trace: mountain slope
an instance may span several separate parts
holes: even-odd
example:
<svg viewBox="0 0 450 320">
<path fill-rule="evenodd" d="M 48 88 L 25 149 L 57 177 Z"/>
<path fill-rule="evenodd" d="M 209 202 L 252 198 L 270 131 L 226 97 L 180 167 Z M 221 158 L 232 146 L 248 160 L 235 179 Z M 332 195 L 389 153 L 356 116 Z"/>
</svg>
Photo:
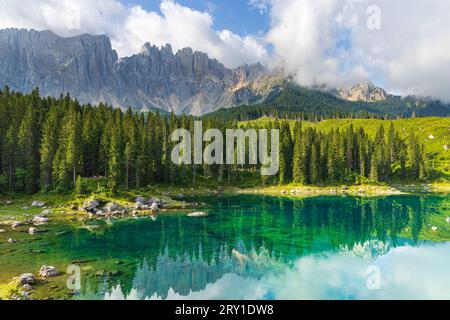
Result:
<svg viewBox="0 0 450 320">
<path fill-rule="evenodd" d="M 270 114 L 299 114 L 304 113 L 322 116 L 333 116 L 338 114 L 355 116 L 373 114 L 396 116 L 409 116 L 414 112 L 419 116 L 450 116 L 450 107 L 438 101 L 408 97 L 404 98 L 391 95 L 369 83 L 364 83 L 348 89 L 330 89 L 324 88 L 308 89 L 300 87 L 284 76 L 281 71 L 271 72 L 259 64 L 242 66 L 235 69 L 227 68 L 217 60 L 209 58 L 207 54 L 186 48 L 174 53 L 170 44 L 160 48 L 146 43 L 139 54 L 119 59 L 107 36 L 94 36 L 86 34 L 67 38 L 60 37 L 50 31 L 39 32 L 34 30 L 5 29 L 0 31 L 0 87 L 8 86 L 13 90 L 28 93 L 37 86 L 43 96 L 56 96 L 67 93 L 84 103 L 105 103 L 118 107 L 145 111 L 159 109 L 164 111 L 200 116 L 216 111 L 215 115 L 245 119 Z"/>
<path fill-rule="evenodd" d="M 418 116 L 436 116 L 445 117 L 450 116 L 450 105 L 444 104 L 438 101 L 427 99 L 419 99 L 415 97 L 407 97 L 403 98 L 398 96 L 387 95 L 385 99 L 376 102 L 354 101 L 345 100 L 328 91 L 308 89 L 297 85 L 289 81 L 285 81 L 282 85 L 280 85 L 263 101 L 256 104 L 236 107 L 228 109 L 224 109 L 205 115 L 205 117 L 219 117 L 234 120 L 251 120 L 266 116 L 291 117 L 302 117 L 312 120 L 316 117 L 323 117 L 327 118 L 336 117 L 345 117 L 349 116 L 356 117 L 371 117 L 371 115 L 379 117 L 383 117 L 388 114 L 391 118 L 400 117 L 411 117 L 414 112 Z"/>
<path fill-rule="evenodd" d="M 43 95 L 58 96 L 62 93 L 69 93 L 84 103 L 95 103 L 102 102 L 125 108 L 130 106 L 136 109 L 146 110 L 156 108 L 168 111 L 198 115 L 225 107 L 258 101 L 264 93 L 261 89 L 266 82 L 271 82 L 272 78 L 265 68 L 259 64 L 250 66 L 246 65 L 236 69 L 228 69 L 216 60 L 209 58 L 205 53 L 195 52 L 188 47 L 174 54 L 170 45 L 158 48 L 149 44 L 144 45 L 140 54 L 120 59 L 112 48 L 110 41 L 106 36 L 92 36 L 86 34 L 69 38 L 62 38 L 49 31 L 40 32 L 32 30 L 5 29 L 0 31 L 0 86 L 8 85 L 11 89 L 23 92 L 30 92 L 34 87 L 39 87 Z"/>
</svg>

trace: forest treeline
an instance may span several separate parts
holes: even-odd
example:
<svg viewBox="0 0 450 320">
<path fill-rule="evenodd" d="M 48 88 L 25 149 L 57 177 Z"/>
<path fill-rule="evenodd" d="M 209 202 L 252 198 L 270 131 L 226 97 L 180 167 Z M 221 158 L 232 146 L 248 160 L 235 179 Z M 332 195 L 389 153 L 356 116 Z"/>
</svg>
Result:
<svg viewBox="0 0 450 320">
<path fill-rule="evenodd" d="M 315 122 L 325 119 L 357 118 L 372 119 L 391 119 L 434 116 L 445 117 L 450 115 L 450 105 L 437 101 L 419 101 L 413 97 L 399 97 L 389 96 L 386 100 L 374 102 L 354 101 L 349 101 L 341 99 L 329 93 L 310 89 L 291 84 L 286 84 L 262 101 L 254 104 L 219 110 L 206 115 L 206 117 L 219 117 L 223 119 L 243 121 L 247 121 L 257 119 L 263 117 L 273 117 L 305 120 Z"/>
<path fill-rule="evenodd" d="M 194 117 L 124 111 L 101 104 L 97 106 L 81 105 L 68 95 L 60 98 L 41 98 L 37 89 L 26 95 L 5 89 L 0 91 L 0 192 L 22 192 L 33 194 L 42 191 L 64 192 L 83 189 L 83 181 L 94 178 L 106 180 L 111 191 L 144 187 L 153 184 L 177 184 L 196 183 L 201 179 L 239 185 L 248 177 L 260 179 L 262 183 L 291 183 L 316 184 L 391 181 L 396 179 L 425 180 L 427 176 L 424 149 L 412 132 L 408 140 L 402 140 L 392 124 L 387 133 L 382 125 L 373 140 L 363 129 L 332 130 L 326 133 L 310 128 L 303 129 L 300 120 L 292 126 L 287 120 L 274 119 L 254 129 L 280 129 L 280 170 L 277 176 L 260 178 L 258 165 L 200 165 L 178 166 L 171 161 L 171 152 L 176 143 L 170 141 L 171 132 L 179 127 L 194 131 Z M 203 121 L 203 129 L 216 128 L 221 130 L 238 128 L 238 122 L 209 117 Z"/>
</svg>

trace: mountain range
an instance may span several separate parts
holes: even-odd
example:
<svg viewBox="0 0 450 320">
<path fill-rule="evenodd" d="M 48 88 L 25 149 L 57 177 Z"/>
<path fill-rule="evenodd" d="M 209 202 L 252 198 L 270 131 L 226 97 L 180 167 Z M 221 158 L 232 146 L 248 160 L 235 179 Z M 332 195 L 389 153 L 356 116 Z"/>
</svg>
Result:
<svg viewBox="0 0 450 320">
<path fill-rule="evenodd" d="M 205 53 L 194 51 L 190 48 L 185 48 L 174 53 L 172 47 L 168 44 L 159 48 L 148 43 L 144 44 L 140 53 L 127 57 L 119 58 L 108 37 L 85 34 L 72 37 L 61 37 L 50 31 L 40 31 L 20 29 L 0 29 L 0 87 L 8 86 L 14 90 L 27 93 L 38 87 L 42 95 L 55 97 L 68 93 L 83 103 L 106 103 L 117 107 L 126 108 L 130 107 L 136 110 L 158 110 L 199 116 L 222 109 L 241 106 L 262 105 L 271 101 L 286 90 L 291 90 L 294 82 L 281 71 L 270 71 L 260 64 L 246 65 L 233 69 L 228 68 Z M 402 113 L 408 113 L 417 109 L 426 109 L 430 103 L 436 104 L 436 101 L 426 101 L 410 97 L 405 99 L 387 94 L 384 90 L 369 83 L 364 83 L 348 89 L 335 89 L 321 88 L 307 89 L 318 95 L 322 94 L 337 97 L 336 104 L 355 102 L 355 109 L 363 103 L 384 104 L 396 98 L 395 105 L 403 109 Z M 444 105 L 442 111 L 436 115 L 450 115 L 450 107 Z M 380 113 L 386 111 L 368 107 Z M 297 90 L 297 94 L 305 94 L 305 91 Z"/>
</svg>

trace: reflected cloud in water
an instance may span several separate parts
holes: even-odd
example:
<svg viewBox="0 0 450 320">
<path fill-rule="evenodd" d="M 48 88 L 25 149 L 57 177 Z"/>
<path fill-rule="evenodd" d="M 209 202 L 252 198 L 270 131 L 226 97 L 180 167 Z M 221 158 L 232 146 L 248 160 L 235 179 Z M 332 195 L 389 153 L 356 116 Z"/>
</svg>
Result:
<svg viewBox="0 0 450 320">
<path fill-rule="evenodd" d="M 450 299 L 450 274 L 447 269 L 450 264 L 450 243 L 440 244 L 423 244 L 417 247 L 405 246 L 394 248 L 386 252 L 382 251 L 388 247 L 378 241 L 355 246 L 353 249 L 314 255 L 300 258 L 291 265 L 283 263 L 263 250 L 260 254 L 251 253 L 243 257 L 237 254 L 225 255 L 217 262 L 208 263 L 199 259 L 191 260 L 187 257 L 183 260 L 170 258 L 166 255 L 161 256 L 154 270 L 145 262 L 139 267 L 133 280 L 132 289 L 125 293 L 120 284 L 102 292 L 98 298 L 120 300 L 126 299 L 137 300 L 147 299 L 192 300 L 213 300 L 218 299 L 231 300 L 316 299 Z M 368 277 L 368 268 L 375 265 L 381 270 L 381 289 L 371 291 L 367 285 Z M 372 255 L 375 247 L 382 250 L 377 254 Z M 372 254 L 362 254 L 365 251 Z"/>
</svg>

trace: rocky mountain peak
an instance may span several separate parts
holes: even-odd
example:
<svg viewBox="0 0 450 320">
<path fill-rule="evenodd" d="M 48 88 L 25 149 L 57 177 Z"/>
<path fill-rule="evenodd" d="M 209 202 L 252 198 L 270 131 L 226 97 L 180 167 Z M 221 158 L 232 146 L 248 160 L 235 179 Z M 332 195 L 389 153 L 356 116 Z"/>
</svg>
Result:
<svg viewBox="0 0 450 320">
<path fill-rule="evenodd" d="M 94 103 L 103 102 L 118 107 L 126 108 L 130 106 L 139 110 L 158 109 L 196 115 L 200 115 L 223 108 L 249 103 L 261 99 L 266 87 L 270 87 L 270 75 L 262 65 L 246 65 L 236 69 L 228 69 L 216 59 L 212 59 L 205 53 L 186 48 L 174 52 L 170 43 L 160 47 L 145 42 L 139 54 L 119 59 L 108 37 L 85 34 L 72 37 L 61 37 L 50 31 L 8 29 L 0 31 L 0 87 L 8 85 L 11 89 L 29 93 L 34 87 L 39 87 L 42 94 L 48 96 L 58 96 L 62 93 L 69 93 L 83 103 Z"/>
<path fill-rule="evenodd" d="M 343 89 L 338 92 L 339 96 L 344 99 L 350 101 L 355 101 L 374 102 L 383 101 L 387 99 L 389 95 L 381 88 L 377 87 L 369 81 L 367 81 L 356 85 L 348 89 Z"/>
</svg>

